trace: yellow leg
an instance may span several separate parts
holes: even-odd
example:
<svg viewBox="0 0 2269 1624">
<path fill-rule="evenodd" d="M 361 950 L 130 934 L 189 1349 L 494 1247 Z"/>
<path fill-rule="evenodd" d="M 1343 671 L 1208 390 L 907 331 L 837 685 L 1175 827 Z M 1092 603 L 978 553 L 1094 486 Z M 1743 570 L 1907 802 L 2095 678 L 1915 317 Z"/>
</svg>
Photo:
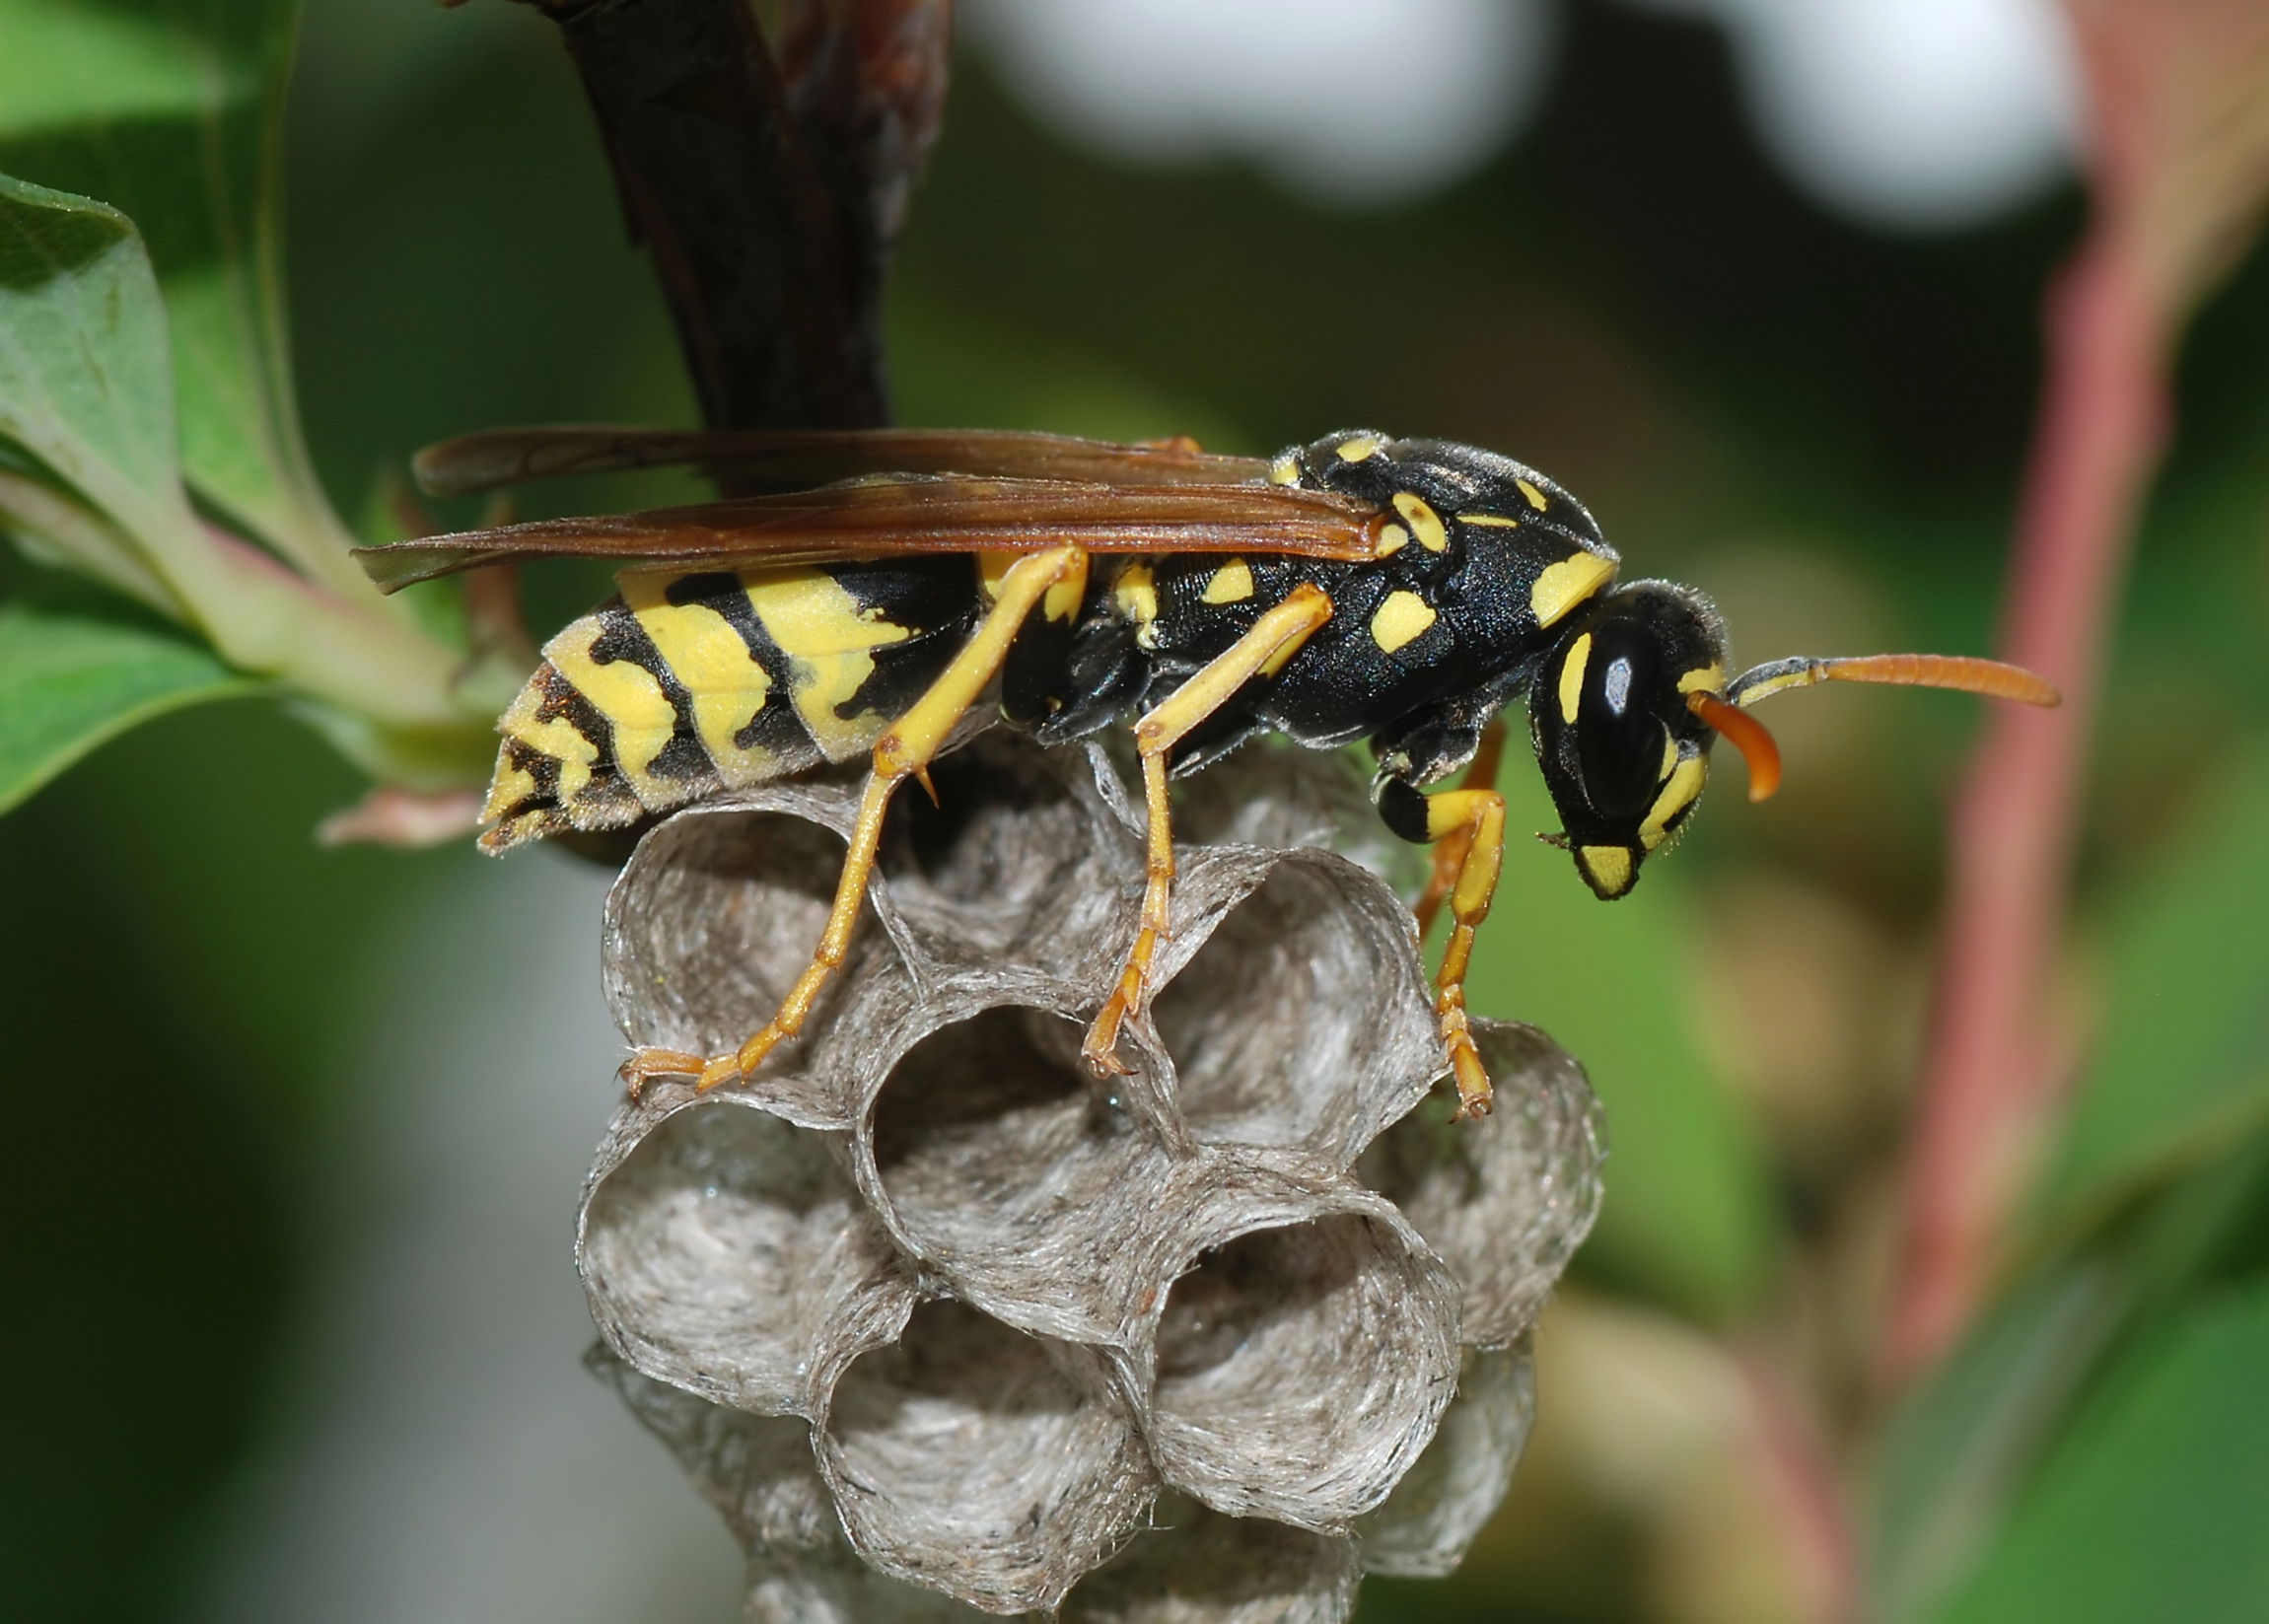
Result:
<svg viewBox="0 0 2269 1624">
<path fill-rule="evenodd" d="M 633 1093 L 649 1078 L 662 1075 L 698 1075 L 698 1088 L 706 1090 L 748 1075 L 778 1043 L 799 1033 L 824 984 L 845 959 L 878 854 L 885 817 L 895 787 L 909 776 L 927 782 L 927 768 L 953 731 L 997 674 L 1027 616 L 1054 591 L 1071 588 L 1074 604 L 1088 565 L 1085 549 L 1068 545 L 1020 557 L 998 581 L 993 604 L 969 641 L 922 697 L 875 742 L 873 761 L 828 918 L 813 957 L 770 1021 L 736 1052 L 707 1059 L 666 1050 L 641 1050 L 622 1067 L 622 1077 Z"/>
<path fill-rule="evenodd" d="M 1433 845 L 1430 881 L 1414 908 L 1420 939 L 1427 935 L 1461 867 L 1471 844 L 1471 826 L 1462 822 Z M 1467 791 L 1492 789 L 1496 783 L 1507 730 L 1501 718 L 1490 722 L 1482 733 L 1476 752 L 1458 786 Z"/>
<path fill-rule="evenodd" d="M 1491 1086 L 1470 1032 L 1462 989 L 1476 931 L 1488 914 L 1501 870 L 1504 847 L 1505 811 L 1503 799 L 1493 789 L 1463 788 L 1432 796 L 1427 803 L 1429 837 L 1444 844 L 1456 839 L 1462 847 L 1448 893 L 1454 926 L 1438 974 L 1436 1011 L 1458 1094 L 1456 1120 L 1487 1115 L 1491 1109 Z"/>
<path fill-rule="evenodd" d="M 1168 784 L 1168 757 L 1173 747 L 1225 704 L 1254 675 L 1276 671 L 1333 612 L 1329 598 L 1318 588 L 1303 584 L 1263 614 L 1238 642 L 1190 677 L 1138 722 L 1134 731 L 1142 766 L 1148 815 L 1145 888 L 1137 933 L 1114 990 L 1099 1011 L 1083 1044 L 1083 1056 L 1097 1071 L 1122 1073 L 1128 1069 L 1114 1054 L 1123 1020 L 1144 1007 L 1150 964 L 1158 944 L 1166 935 L 1174 868 Z"/>
</svg>

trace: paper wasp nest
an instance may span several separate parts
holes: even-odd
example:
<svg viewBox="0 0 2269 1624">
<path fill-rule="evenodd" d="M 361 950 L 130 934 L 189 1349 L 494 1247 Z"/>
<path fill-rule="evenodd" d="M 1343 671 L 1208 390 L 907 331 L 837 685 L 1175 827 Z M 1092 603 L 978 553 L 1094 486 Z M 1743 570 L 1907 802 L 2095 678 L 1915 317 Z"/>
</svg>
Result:
<svg viewBox="0 0 2269 1624">
<path fill-rule="evenodd" d="M 1139 829 L 1108 762 L 993 734 L 938 765 L 942 812 L 906 791 L 854 953 L 806 1032 L 747 1085 L 700 1096 L 671 1081 L 618 1109 L 587 1180 L 578 1255 L 603 1347 L 593 1356 L 745 1544 L 751 1620 L 921 1621 L 1055 1609 L 1077 1621 L 1342 1620 L 1363 1573 L 1447 1574 L 1502 1497 L 1530 1419 L 1529 1325 L 1597 1207 L 1595 1104 L 1576 1063 L 1530 1027 L 1480 1023 L 1500 1105 L 1492 1119 L 1454 1127 L 1429 1090 L 1443 1062 L 1407 906 L 1377 876 L 1324 846 L 1389 845 L 1337 760 L 1252 749 L 1198 779 L 1179 816 L 1181 868 L 1153 1022 L 1130 1024 L 1121 1047 L 1135 1074 L 1098 1083 L 1079 1064 L 1078 1041 L 1131 936 L 1141 871 Z M 759 1024 L 805 962 L 826 909 L 857 784 L 792 783 L 679 812 L 646 836 L 608 900 L 606 991 L 629 1041 L 715 1053 Z"/>
</svg>

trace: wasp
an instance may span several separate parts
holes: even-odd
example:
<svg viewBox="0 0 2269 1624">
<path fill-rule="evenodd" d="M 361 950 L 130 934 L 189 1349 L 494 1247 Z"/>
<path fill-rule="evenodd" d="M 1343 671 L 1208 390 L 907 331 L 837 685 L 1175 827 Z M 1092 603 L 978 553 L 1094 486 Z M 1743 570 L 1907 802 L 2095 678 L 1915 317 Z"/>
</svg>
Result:
<svg viewBox="0 0 2269 1624">
<path fill-rule="evenodd" d="M 1781 660 L 1730 675 L 1726 625 L 1704 595 L 1665 581 L 1618 582 L 1620 559 L 1586 507 L 1543 473 L 1497 454 L 1448 442 L 1342 431 L 1265 460 L 1205 454 L 1188 440 L 1122 445 L 1051 435 L 992 432 L 687 433 L 531 428 L 478 434 L 420 454 L 420 483 L 449 495 L 559 474 L 675 463 L 702 467 L 740 495 L 695 506 L 507 526 L 362 550 L 363 562 L 386 590 L 461 570 L 567 555 L 618 563 L 618 595 L 559 632 L 509 710 L 479 844 L 493 854 L 554 833 L 621 828 L 688 803 L 831 763 L 871 763 L 827 923 L 810 962 L 770 1020 L 734 1053 L 712 1057 L 646 1048 L 624 1064 L 626 1083 L 683 1074 L 708 1089 L 745 1076 L 801 1027 L 852 941 L 893 792 L 927 768 L 980 704 L 1046 744 L 1077 741 L 1130 717 L 1147 808 L 1146 876 L 1136 933 L 1082 1049 L 1098 1072 L 1119 1071 L 1118 1030 L 1144 1004 L 1175 874 L 1169 785 L 1266 732 L 1317 749 L 1369 739 L 1377 755 L 1373 800 L 1390 831 L 1435 849 L 1419 928 L 1446 902 L 1454 924 L 1435 982 L 1437 1016 L 1462 1117 L 1487 1114 L 1491 1087 L 1467 1026 L 1463 978 L 1501 873 L 1506 808 L 1493 786 L 1501 711 L 1524 697 L 1534 751 L 1578 874 L 1599 898 L 1621 898 L 1693 814 L 1720 737 L 1744 756 L 1752 800 L 1778 785 L 1778 749 L 1748 708 L 1769 694 L 1825 680 L 1919 684 L 2053 705 L 2056 690 L 2032 672 L 1983 659 L 1915 655 Z"/>
</svg>

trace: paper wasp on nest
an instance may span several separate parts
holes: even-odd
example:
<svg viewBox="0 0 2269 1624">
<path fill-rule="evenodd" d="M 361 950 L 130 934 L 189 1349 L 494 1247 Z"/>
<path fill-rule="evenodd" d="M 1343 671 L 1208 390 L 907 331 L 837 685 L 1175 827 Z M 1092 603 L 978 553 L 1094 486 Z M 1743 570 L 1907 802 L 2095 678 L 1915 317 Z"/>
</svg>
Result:
<svg viewBox="0 0 2269 1624">
<path fill-rule="evenodd" d="M 731 1055 L 643 1050 L 624 1065 L 626 1081 L 690 1074 L 706 1089 L 744 1076 L 802 1025 L 852 938 L 893 791 L 926 771 L 957 725 L 996 687 L 1001 718 L 1049 744 L 1080 739 L 1132 716 L 1148 811 L 1147 877 L 1137 933 L 1082 1051 L 1098 1070 L 1115 1070 L 1119 1025 L 1144 1005 L 1174 870 L 1168 784 L 1267 731 L 1319 749 L 1369 738 L 1379 757 L 1373 799 L 1393 833 L 1436 849 L 1420 926 L 1447 900 L 1454 924 L 1437 978 L 1437 1011 L 1462 1116 L 1487 1113 L 1491 1086 L 1467 1029 L 1462 980 L 1501 869 L 1506 812 L 1492 785 L 1501 710 L 1525 695 L 1534 748 L 1578 872 L 1600 898 L 1620 898 L 1692 814 L 1721 735 L 1744 755 L 1752 801 L 1778 785 L 1776 745 L 1746 708 L 1771 693 L 1827 679 L 1940 686 L 2047 705 L 2056 691 L 2034 673 L 1987 660 L 1921 655 L 1777 661 L 1729 676 L 1726 627 L 1707 598 L 1666 581 L 1615 584 L 1620 561 L 1584 506 L 1544 475 L 1500 455 L 1450 443 L 1346 431 L 1265 460 L 1207 455 L 1186 441 L 1123 445 L 1036 434 L 970 432 L 729 433 L 530 428 L 481 434 L 429 450 L 418 461 L 427 488 L 456 494 L 564 473 L 682 462 L 729 474 L 745 496 L 677 509 L 527 524 L 363 549 L 363 561 L 387 590 L 468 568 L 564 555 L 617 563 L 620 594 L 559 633 L 509 711 L 480 844 L 491 853 L 561 831 L 614 829 L 704 797 L 866 755 L 872 770 L 826 926 L 811 962 L 767 1024 Z M 1457 788 L 1419 793 L 1471 765 Z"/>
</svg>

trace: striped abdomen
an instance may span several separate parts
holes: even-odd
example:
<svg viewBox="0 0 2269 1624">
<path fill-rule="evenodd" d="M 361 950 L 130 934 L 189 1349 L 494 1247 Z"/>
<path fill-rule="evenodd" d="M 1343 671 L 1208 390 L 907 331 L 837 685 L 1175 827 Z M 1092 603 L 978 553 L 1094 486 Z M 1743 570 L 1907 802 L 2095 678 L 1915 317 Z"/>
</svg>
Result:
<svg viewBox="0 0 2269 1624">
<path fill-rule="evenodd" d="M 975 621 L 978 582 L 969 559 L 938 559 L 621 578 L 621 594 L 564 628 L 543 650 L 544 660 L 498 725 L 505 739 L 484 812 L 482 847 L 492 853 L 559 831 L 618 828 L 704 796 L 861 756 L 942 671 Z"/>
</svg>

